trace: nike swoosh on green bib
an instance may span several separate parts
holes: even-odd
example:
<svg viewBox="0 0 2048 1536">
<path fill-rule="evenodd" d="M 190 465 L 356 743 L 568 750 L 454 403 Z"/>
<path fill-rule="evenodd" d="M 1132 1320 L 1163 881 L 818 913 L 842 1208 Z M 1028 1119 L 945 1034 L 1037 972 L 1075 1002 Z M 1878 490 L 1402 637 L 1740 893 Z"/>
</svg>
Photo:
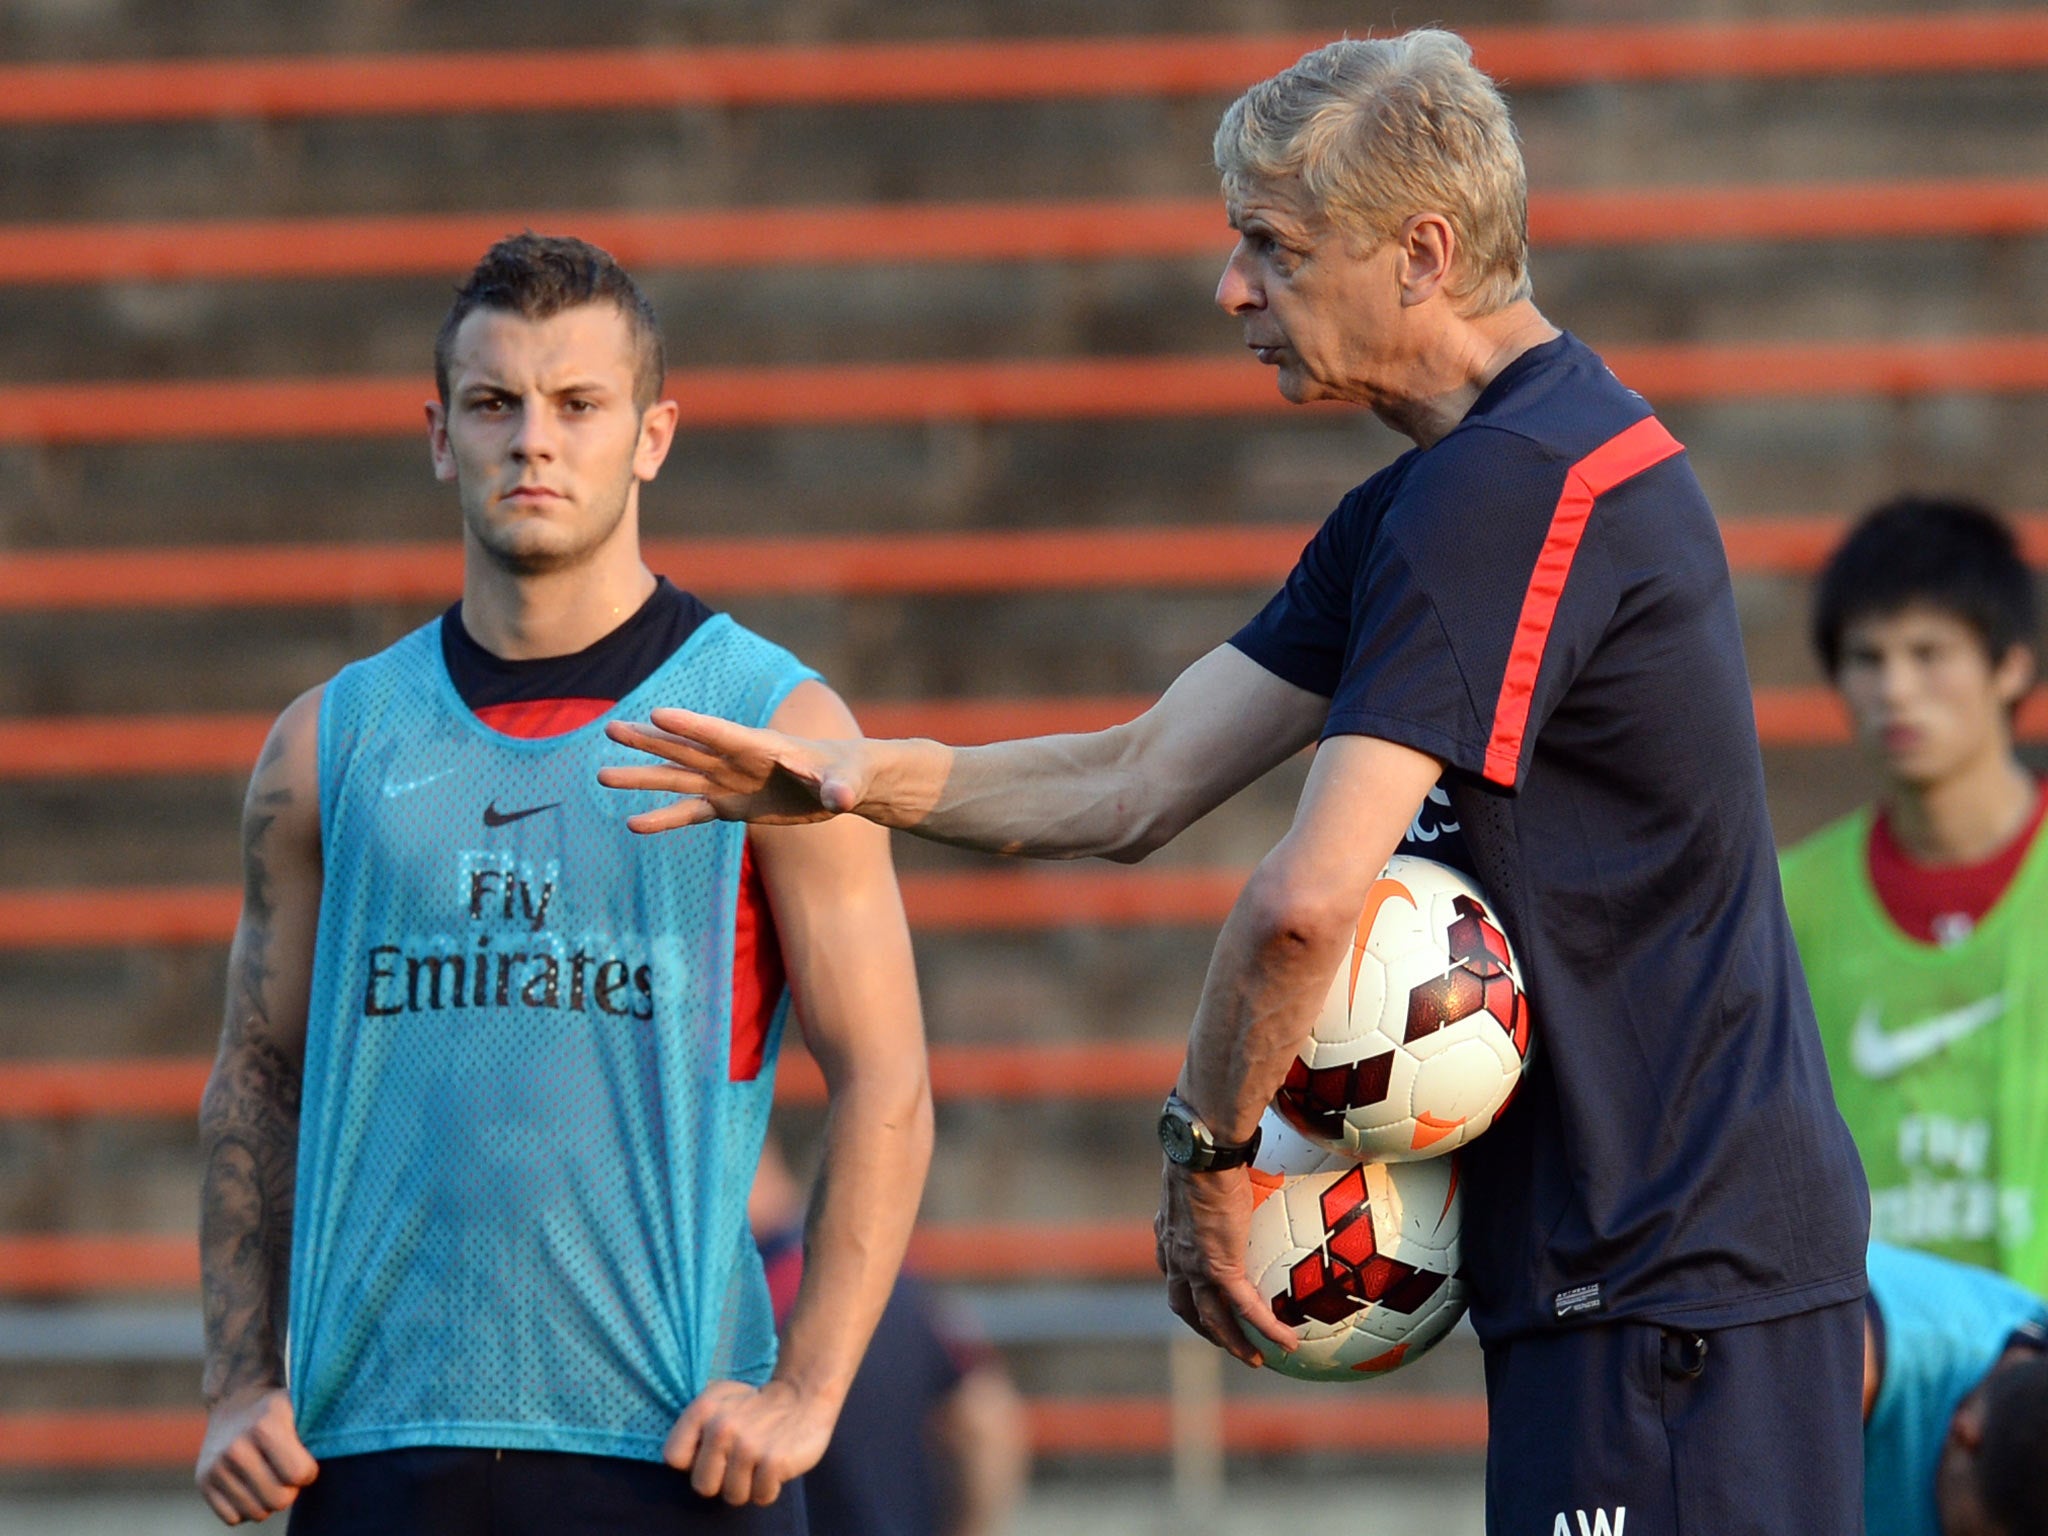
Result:
<svg viewBox="0 0 2048 1536">
<path fill-rule="evenodd" d="M 1887 1032 L 1880 1028 L 1881 1003 L 1867 1001 L 1857 1017 L 1850 1037 L 1850 1057 L 1857 1071 L 1869 1079 L 1888 1078 L 1936 1054 L 1997 1019 L 2005 1009 L 2005 996 L 2001 993 L 1959 1008 L 1933 1015 L 1915 1023 Z"/>
</svg>

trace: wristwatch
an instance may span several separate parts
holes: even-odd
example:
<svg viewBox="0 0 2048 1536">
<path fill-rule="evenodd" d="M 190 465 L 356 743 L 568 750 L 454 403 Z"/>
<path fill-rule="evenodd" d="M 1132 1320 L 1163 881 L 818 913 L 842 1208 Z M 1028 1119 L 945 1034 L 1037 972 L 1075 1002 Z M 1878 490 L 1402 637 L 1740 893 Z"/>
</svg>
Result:
<svg viewBox="0 0 2048 1536">
<path fill-rule="evenodd" d="M 1225 1170 L 1251 1163 L 1259 1147 L 1262 1130 L 1256 1126 L 1249 1140 L 1235 1145 L 1219 1142 L 1198 1112 L 1174 1090 L 1166 1100 L 1157 1122 L 1158 1135 L 1166 1156 L 1174 1164 L 1195 1172 Z"/>
</svg>

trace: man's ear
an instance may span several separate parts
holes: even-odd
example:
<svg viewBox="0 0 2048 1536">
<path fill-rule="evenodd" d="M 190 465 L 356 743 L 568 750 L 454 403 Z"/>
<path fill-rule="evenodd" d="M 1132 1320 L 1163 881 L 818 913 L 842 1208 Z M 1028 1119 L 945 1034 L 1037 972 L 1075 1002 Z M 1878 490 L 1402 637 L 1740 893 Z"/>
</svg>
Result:
<svg viewBox="0 0 2048 1536">
<path fill-rule="evenodd" d="M 680 406 L 675 400 L 662 400 L 647 408 L 641 415 L 640 430 L 633 461 L 633 472 L 637 480 L 650 481 L 656 477 L 672 445 L 679 422 Z"/>
<path fill-rule="evenodd" d="M 2001 702 L 2010 707 L 2017 704 L 2035 684 L 2037 672 L 2035 657 L 2030 647 L 2020 643 L 2014 643 L 1996 664 L 1993 674 L 1994 687 Z"/>
<path fill-rule="evenodd" d="M 429 435 L 430 454 L 437 480 L 451 482 L 457 478 L 457 467 L 448 440 L 446 406 L 437 399 L 425 402 L 424 409 Z"/>
<path fill-rule="evenodd" d="M 1985 1409 L 1985 1394 L 1981 1386 L 1965 1397 L 1951 1418 L 1947 1438 L 1950 1444 L 1974 1456 L 1981 1446 L 1984 1431 Z"/>
<path fill-rule="evenodd" d="M 1458 250 L 1457 238 L 1447 219 L 1438 213 L 1421 213 L 1409 217 L 1395 234 L 1394 240 L 1401 257 L 1398 273 L 1403 308 L 1423 303 L 1445 291 Z"/>
</svg>

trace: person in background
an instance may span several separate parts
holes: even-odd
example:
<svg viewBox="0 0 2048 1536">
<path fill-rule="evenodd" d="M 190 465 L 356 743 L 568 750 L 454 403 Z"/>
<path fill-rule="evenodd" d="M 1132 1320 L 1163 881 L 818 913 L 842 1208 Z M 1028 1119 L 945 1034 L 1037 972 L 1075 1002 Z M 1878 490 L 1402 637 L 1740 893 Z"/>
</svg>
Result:
<svg viewBox="0 0 2048 1536">
<path fill-rule="evenodd" d="M 826 1450 L 803 1480 L 812 1536 L 1002 1536 L 1021 1500 L 1029 1470 L 1029 1446 L 1022 1401 L 995 1352 L 912 1275 L 900 1271 Z M 805 1195 L 771 1135 L 763 1151 L 749 1200 L 748 1217 L 763 1259 L 778 1324 L 794 1304 L 804 1267 Z"/>
<path fill-rule="evenodd" d="M 2036 1291 L 2048 1280 L 2048 942 L 2048 844 L 2040 835 L 2048 794 L 2015 754 L 2014 711 L 2036 678 L 2036 607 L 2031 577 L 2009 528 L 1988 509 L 1958 501 L 1903 497 L 1875 509 L 1857 525 L 1820 574 L 1812 629 L 1818 654 L 1882 777 L 1877 800 L 1825 828 L 1783 856 L 1785 894 L 1841 1109 L 1859 1146 L 1872 1190 L 1872 1237 L 1998 1270 Z"/>
<path fill-rule="evenodd" d="M 2044 1536 L 2048 1531 L 2048 1310 L 2039 1297 L 1986 1270 L 1873 1242 L 1868 1257 L 1864 1407 L 1866 1536 Z"/>
</svg>

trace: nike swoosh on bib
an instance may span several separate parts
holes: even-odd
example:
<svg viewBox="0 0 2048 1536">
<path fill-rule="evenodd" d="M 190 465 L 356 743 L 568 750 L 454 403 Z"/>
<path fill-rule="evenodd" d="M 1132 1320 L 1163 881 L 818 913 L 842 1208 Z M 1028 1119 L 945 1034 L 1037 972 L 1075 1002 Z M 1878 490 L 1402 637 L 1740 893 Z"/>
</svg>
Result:
<svg viewBox="0 0 2048 1536">
<path fill-rule="evenodd" d="M 408 781 L 399 782 L 387 778 L 382 787 L 384 795 L 388 798 L 395 798 L 428 785 L 455 771 L 451 768 Z"/>
<path fill-rule="evenodd" d="M 1881 1006 L 1875 1002 L 1866 1003 L 1856 1019 L 1850 1041 L 1850 1056 L 1856 1069 L 1868 1079 L 1888 1078 L 1930 1057 L 1995 1020 L 2004 1012 L 2005 1000 L 2003 993 L 1886 1033 L 1877 1026 Z"/>
<path fill-rule="evenodd" d="M 488 827 L 500 827 L 558 807 L 562 802 L 554 802 L 514 811 L 498 811 L 493 800 L 483 812 L 483 822 Z"/>
</svg>

